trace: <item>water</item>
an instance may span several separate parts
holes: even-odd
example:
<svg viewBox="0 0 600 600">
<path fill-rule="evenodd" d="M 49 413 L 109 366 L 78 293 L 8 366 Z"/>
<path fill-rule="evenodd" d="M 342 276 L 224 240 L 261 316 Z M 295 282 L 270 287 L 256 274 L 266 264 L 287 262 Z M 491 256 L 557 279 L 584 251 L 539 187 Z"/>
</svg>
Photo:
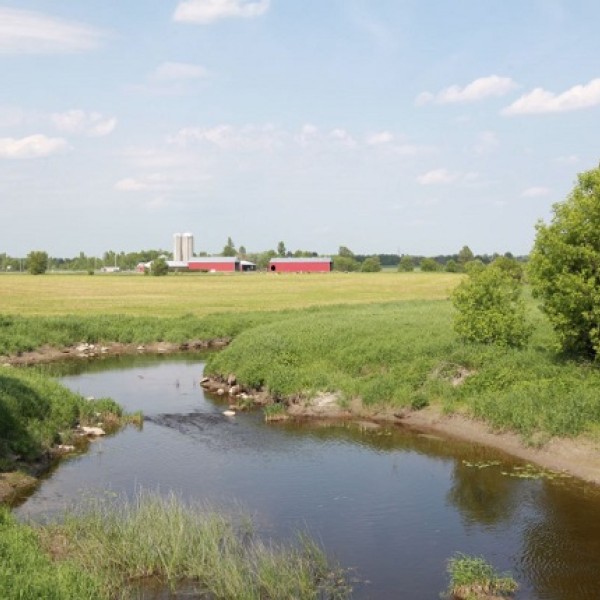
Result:
<svg viewBox="0 0 600 600">
<path fill-rule="evenodd" d="M 87 454 L 66 459 L 16 512 L 39 520 L 57 512 L 90 490 L 112 490 L 133 495 L 138 488 L 175 490 L 184 497 L 230 508 L 240 505 L 255 517 L 261 533 L 275 539 L 289 539 L 298 529 L 307 530 L 360 580 L 352 597 L 360 599 L 435 599 L 447 587 L 446 560 L 457 551 L 484 556 L 499 570 L 510 570 L 521 586 L 517 599 L 576 600 L 600 597 L 600 491 L 594 486 L 571 480 L 527 480 L 501 475 L 521 465 L 517 460 L 486 448 L 395 428 L 366 430 L 354 425 L 294 424 L 265 425 L 260 412 L 242 413 L 231 419 L 222 415 L 227 403 L 206 397 L 199 385 L 203 364 L 196 358 L 133 357 L 67 366 L 61 382 L 86 396 L 112 396 L 129 411 L 143 410 L 146 419 L 141 430 L 130 427 L 116 435 L 93 442 Z M 497 461 L 501 464 L 478 469 L 464 464 Z"/>
</svg>

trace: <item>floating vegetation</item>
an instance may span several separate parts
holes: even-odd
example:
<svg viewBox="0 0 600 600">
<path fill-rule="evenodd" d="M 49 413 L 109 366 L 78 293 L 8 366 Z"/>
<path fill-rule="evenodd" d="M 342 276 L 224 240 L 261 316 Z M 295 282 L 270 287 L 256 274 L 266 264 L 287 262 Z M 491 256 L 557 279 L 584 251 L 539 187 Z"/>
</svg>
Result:
<svg viewBox="0 0 600 600">
<path fill-rule="evenodd" d="M 563 471 L 557 471 L 544 469 L 532 464 L 525 464 L 527 465 L 513 467 L 512 471 L 502 471 L 501 474 L 505 476 L 524 479 L 535 479 L 556 480 L 572 478 L 571 475 Z"/>
<path fill-rule="evenodd" d="M 494 466 L 498 466 L 502 463 L 496 460 L 490 461 L 471 462 L 466 460 L 462 460 L 462 464 L 468 467 L 480 469 L 486 468 Z"/>
</svg>

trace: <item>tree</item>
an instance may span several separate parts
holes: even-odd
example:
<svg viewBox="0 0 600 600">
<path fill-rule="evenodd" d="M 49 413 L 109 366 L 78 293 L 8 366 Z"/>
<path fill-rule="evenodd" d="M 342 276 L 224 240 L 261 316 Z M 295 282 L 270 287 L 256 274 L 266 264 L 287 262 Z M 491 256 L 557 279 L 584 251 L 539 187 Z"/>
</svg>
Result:
<svg viewBox="0 0 600 600">
<path fill-rule="evenodd" d="M 241 245 L 238 250 L 238 256 L 241 258 L 246 258 L 247 252 L 245 246 Z"/>
<path fill-rule="evenodd" d="M 512 277 L 518 282 L 521 282 L 523 279 L 523 268 L 521 264 L 515 259 L 511 257 L 505 256 L 500 256 L 494 259 L 491 265 L 494 268 L 499 268 Z"/>
<path fill-rule="evenodd" d="M 338 252 L 338 256 L 349 258 L 354 258 L 355 256 L 353 252 L 348 248 L 345 246 L 340 246 Z"/>
<path fill-rule="evenodd" d="M 333 269 L 337 271 L 348 272 L 358 271 L 360 268 L 360 264 L 352 257 L 345 256 L 341 255 L 333 256 Z"/>
<path fill-rule="evenodd" d="M 282 240 L 278 244 L 277 249 L 277 253 L 279 257 L 285 257 L 287 252 L 285 244 Z"/>
<path fill-rule="evenodd" d="M 597 359 L 600 355 L 600 167 L 578 175 L 578 182 L 564 202 L 554 204 L 552 222 L 548 225 L 541 222 L 536 225 L 537 232 L 529 266 L 529 275 L 535 297 L 540 298 L 542 306 L 558 336 L 560 346 L 564 351 Z"/>
<path fill-rule="evenodd" d="M 43 274 L 47 271 L 48 263 L 48 256 L 47 252 L 43 251 L 31 251 L 27 257 L 27 268 L 30 273 L 34 275 Z"/>
<path fill-rule="evenodd" d="M 448 260 L 445 266 L 445 271 L 448 272 L 454 273 L 459 272 L 460 268 L 459 269 L 459 264 L 453 259 L 449 259 L 451 260 Z"/>
<path fill-rule="evenodd" d="M 162 257 L 159 257 L 152 261 L 150 270 L 151 274 L 155 276 L 163 276 L 168 274 L 169 268 L 166 260 Z"/>
<path fill-rule="evenodd" d="M 463 268 L 464 272 L 473 277 L 474 276 L 487 268 L 483 261 L 477 259 L 472 260 L 465 263 Z"/>
<path fill-rule="evenodd" d="M 420 263 L 420 270 L 424 272 L 432 272 L 439 271 L 440 267 L 439 263 L 432 258 L 423 258 Z"/>
<path fill-rule="evenodd" d="M 361 266 L 361 272 L 381 272 L 381 265 L 380 260 L 378 256 L 371 256 L 366 258 L 363 262 Z"/>
<path fill-rule="evenodd" d="M 521 285 L 499 268 L 485 268 L 462 282 L 453 292 L 452 301 L 456 311 L 454 319 L 454 329 L 463 341 L 515 347 L 526 346 L 533 329 L 527 322 L 525 305 L 521 297 Z"/>
<path fill-rule="evenodd" d="M 407 255 L 403 255 L 400 260 L 398 267 L 398 272 L 410 272 L 414 271 L 415 266 L 412 257 Z"/>
<path fill-rule="evenodd" d="M 458 254 L 458 262 L 462 267 L 468 262 L 474 259 L 474 255 L 470 248 L 465 245 Z"/>
<path fill-rule="evenodd" d="M 222 256 L 227 257 L 234 257 L 238 254 L 237 253 L 235 246 L 231 237 L 228 237 L 227 243 L 224 247 L 223 249 Z"/>
</svg>

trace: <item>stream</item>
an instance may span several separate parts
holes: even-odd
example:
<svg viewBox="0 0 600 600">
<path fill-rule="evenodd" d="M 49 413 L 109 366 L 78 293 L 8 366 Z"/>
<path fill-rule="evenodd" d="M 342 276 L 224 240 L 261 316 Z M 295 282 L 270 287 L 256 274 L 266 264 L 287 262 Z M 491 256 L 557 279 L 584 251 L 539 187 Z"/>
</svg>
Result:
<svg viewBox="0 0 600 600">
<path fill-rule="evenodd" d="M 207 502 L 212 506 L 241 507 L 253 516 L 262 537 L 289 540 L 298 530 L 307 531 L 357 579 L 352 597 L 362 600 L 436 599 L 447 587 L 446 561 L 456 552 L 483 556 L 500 571 L 510 571 L 520 585 L 516 599 L 579 600 L 600 598 L 600 488 L 574 479 L 541 477 L 519 460 L 485 447 L 418 433 L 396 426 L 373 428 L 347 423 L 265 423 L 260 409 L 225 417 L 226 401 L 206 396 L 199 383 L 203 369 L 202 356 L 177 355 L 124 357 L 54 366 L 62 384 L 84 396 L 113 397 L 128 411 L 144 411 L 143 428 L 128 427 L 114 435 L 94 441 L 85 454 L 65 458 L 15 512 L 21 517 L 42 520 L 60 513 L 84 494 L 111 491 L 132 496 L 140 489 L 175 491 L 185 499 Z"/>
</svg>

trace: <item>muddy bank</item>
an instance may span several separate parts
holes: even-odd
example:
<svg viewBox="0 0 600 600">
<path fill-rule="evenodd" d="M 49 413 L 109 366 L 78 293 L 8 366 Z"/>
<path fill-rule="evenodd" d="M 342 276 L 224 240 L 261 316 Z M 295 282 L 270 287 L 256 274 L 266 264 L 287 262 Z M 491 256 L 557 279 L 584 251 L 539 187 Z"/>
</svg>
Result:
<svg viewBox="0 0 600 600">
<path fill-rule="evenodd" d="M 583 480 L 600 485 L 600 442 L 583 437 L 573 438 L 553 438 L 538 447 L 527 445 L 517 433 L 495 431 L 487 424 L 462 414 L 444 414 L 440 407 L 430 406 L 420 410 L 364 407 L 358 398 L 347 405 L 341 402 L 338 394 L 322 393 L 309 400 L 300 396 L 283 399 L 272 398 L 263 390 L 251 390 L 237 384 L 232 374 L 226 378 L 203 378 L 202 385 L 207 391 L 229 398 L 231 407 L 235 409 L 240 397 L 255 400 L 258 405 L 282 404 L 280 417 L 267 420 L 278 420 L 288 418 L 335 419 L 357 420 L 366 423 L 391 423 L 407 427 L 423 433 L 430 433 L 460 440 L 487 445 L 547 469 L 566 472 Z"/>
<path fill-rule="evenodd" d="M 219 338 L 210 340 L 195 340 L 182 343 L 156 342 L 147 344 L 105 343 L 100 344 L 81 343 L 76 345 L 60 348 L 49 346 L 43 346 L 31 352 L 24 352 L 9 356 L 0 356 L 0 365 L 17 366 L 22 366 L 54 362 L 69 359 L 89 359 L 106 356 L 115 356 L 131 354 L 170 354 L 189 351 L 196 351 L 206 349 L 221 348 L 229 344 L 230 338 Z"/>
</svg>

